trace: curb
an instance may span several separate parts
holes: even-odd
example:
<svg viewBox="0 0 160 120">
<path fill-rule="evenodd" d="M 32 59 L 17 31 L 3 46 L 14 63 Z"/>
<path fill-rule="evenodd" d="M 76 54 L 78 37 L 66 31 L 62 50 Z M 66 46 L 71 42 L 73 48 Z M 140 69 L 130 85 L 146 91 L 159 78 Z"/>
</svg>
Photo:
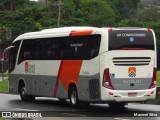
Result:
<svg viewBox="0 0 160 120">
<path fill-rule="evenodd" d="M 5 94 L 11 94 L 8 92 L 0 91 L 0 93 Z"/>
</svg>

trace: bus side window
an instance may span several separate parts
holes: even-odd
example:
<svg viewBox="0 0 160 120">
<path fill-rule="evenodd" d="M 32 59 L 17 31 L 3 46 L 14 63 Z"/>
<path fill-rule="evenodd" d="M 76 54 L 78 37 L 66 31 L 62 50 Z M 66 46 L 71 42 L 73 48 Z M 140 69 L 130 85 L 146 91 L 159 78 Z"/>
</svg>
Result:
<svg viewBox="0 0 160 120">
<path fill-rule="evenodd" d="M 98 55 L 100 46 L 101 36 L 99 35 L 91 35 L 93 36 L 89 36 L 85 38 L 86 42 L 85 40 L 85 59 L 87 60 L 92 59 Z"/>
<path fill-rule="evenodd" d="M 22 58 L 26 59 L 30 59 L 31 57 L 31 53 L 29 52 L 24 52 L 24 57 Z"/>
<path fill-rule="evenodd" d="M 32 42 L 34 46 L 35 47 L 31 47 L 30 51 L 32 56 L 31 55 L 31 60 L 42 60 L 43 58 L 42 50 L 43 46 L 43 41 L 39 39 L 36 39 L 32 40 Z"/>
<path fill-rule="evenodd" d="M 18 52 L 19 46 L 21 41 L 20 40 L 18 41 L 12 44 L 14 45 L 11 45 L 15 47 L 11 49 L 9 60 L 9 72 L 12 72 L 14 69 L 16 65 L 17 54 Z"/>
<path fill-rule="evenodd" d="M 58 58 L 56 59 L 63 60 L 68 60 L 70 56 L 69 55 L 69 40 L 65 37 L 61 37 L 63 38 L 55 38 L 58 40 L 55 40 L 55 45 L 57 46 L 56 51 L 56 52 L 58 56 Z"/>
<path fill-rule="evenodd" d="M 43 50 L 43 55 L 45 60 L 53 60 L 57 59 L 57 58 L 56 54 L 57 56 L 56 51 L 55 41 L 51 39 L 55 39 L 53 38 L 46 38 L 48 39 L 44 39 L 43 42 L 43 47 L 44 45 Z"/>
<path fill-rule="evenodd" d="M 32 48 L 33 43 L 32 45 L 32 40 L 23 40 L 19 55 L 18 61 L 18 65 L 19 64 L 25 60 L 30 60 L 32 58 L 32 54 L 34 54 L 30 51 L 34 48 Z"/>
<path fill-rule="evenodd" d="M 70 45 L 71 53 L 71 58 L 75 60 L 82 60 L 84 56 L 84 39 L 83 38 L 85 37 L 81 36 L 79 37 L 71 37 Z"/>
</svg>

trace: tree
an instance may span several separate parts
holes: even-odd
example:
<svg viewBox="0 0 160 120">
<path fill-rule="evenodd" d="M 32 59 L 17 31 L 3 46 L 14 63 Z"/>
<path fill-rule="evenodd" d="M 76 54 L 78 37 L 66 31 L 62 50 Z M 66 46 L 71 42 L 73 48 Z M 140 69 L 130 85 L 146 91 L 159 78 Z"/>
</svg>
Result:
<svg viewBox="0 0 160 120">
<path fill-rule="evenodd" d="M 0 5 L 0 11 L 11 11 L 12 12 L 20 8 L 24 8 L 33 6 L 35 4 L 32 2 L 29 1 L 31 0 L 1 0 Z"/>
<path fill-rule="evenodd" d="M 154 21 L 156 21 L 160 19 L 160 10 L 159 6 L 149 5 L 150 6 L 146 6 L 142 8 L 137 9 L 137 12 L 136 17 L 140 20 L 147 22 Z"/>
<path fill-rule="evenodd" d="M 121 20 L 118 24 L 119 27 L 144 27 L 144 23 L 143 22 L 138 20 L 139 19 L 133 18 L 131 19 L 127 19 Z"/>
<path fill-rule="evenodd" d="M 116 17 L 115 10 L 110 6 L 109 2 L 103 0 L 99 1 L 95 0 L 82 0 L 81 3 L 81 7 L 82 13 L 80 17 L 84 19 L 87 25 L 100 27 L 105 26 L 113 26 L 115 22 Z"/>
<path fill-rule="evenodd" d="M 114 6 L 115 4 L 115 8 L 118 10 L 120 17 L 121 15 L 121 19 L 131 18 L 131 17 L 135 16 L 137 7 L 138 7 L 138 5 L 140 2 L 140 0 L 110 0 L 110 1 Z"/>
</svg>

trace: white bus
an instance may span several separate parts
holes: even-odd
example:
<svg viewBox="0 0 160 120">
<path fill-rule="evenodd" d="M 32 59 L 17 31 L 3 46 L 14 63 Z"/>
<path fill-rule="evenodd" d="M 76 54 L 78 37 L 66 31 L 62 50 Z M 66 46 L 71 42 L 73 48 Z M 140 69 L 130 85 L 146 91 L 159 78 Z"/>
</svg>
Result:
<svg viewBox="0 0 160 120">
<path fill-rule="evenodd" d="M 157 62 L 156 53 L 157 55 L 155 34 L 152 29 L 142 28 L 107 28 L 85 27 L 66 27 L 62 28 L 47 29 L 37 32 L 32 32 L 21 35 L 15 39 L 10 47 L 9 68 L 9 93 L 19 93 L 23 101 L 30 101 L 35 100 L 35 97 L 54 97 L 63 100 L 69 99 L 72 106 L 77 107 L 80 102 L 93 103 L 97 103 L 101 102 L 108 103 L 110 107 L 115 106 L 122 107 L 126 105 L 126 103 L 133 102 L 142 102 L 151 99 L 155 99 L 156 93 L 156 74 Z"/>
</svg>

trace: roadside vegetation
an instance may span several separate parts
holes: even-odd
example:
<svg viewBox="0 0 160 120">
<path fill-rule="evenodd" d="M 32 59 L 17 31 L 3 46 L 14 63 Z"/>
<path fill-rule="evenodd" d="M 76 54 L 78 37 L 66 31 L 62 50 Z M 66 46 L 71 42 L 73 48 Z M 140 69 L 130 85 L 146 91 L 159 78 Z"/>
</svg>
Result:
<svg viewBox="0 0 160 120">
<path fill-rule="evenodd" d="M 0 92 L 3 93 L 8 93 L 8 89 L 9 91 L 8 86 L 8 75 L 9 74 L 5 73 L 3 75 L 4 80 L 2 81 L 0 81 Z M 0 74 L 0 78 L 1 76 L 2 77 L 2 74 Z M 0 118 L 0 120 L 1 120 L 1 119 Z M 2 79 L 2 78 L 1 78 L 1 79 Z"/>
<path fill-rule="evenodd" d="M 160 71 L 158 71 L 157 74 L 157 86 L 160 86 Z"/>
<path fill-rule="evenodd" d="M 5 118 L 0 117 L 0 120 L 5 120 Z"/>
</svg>

